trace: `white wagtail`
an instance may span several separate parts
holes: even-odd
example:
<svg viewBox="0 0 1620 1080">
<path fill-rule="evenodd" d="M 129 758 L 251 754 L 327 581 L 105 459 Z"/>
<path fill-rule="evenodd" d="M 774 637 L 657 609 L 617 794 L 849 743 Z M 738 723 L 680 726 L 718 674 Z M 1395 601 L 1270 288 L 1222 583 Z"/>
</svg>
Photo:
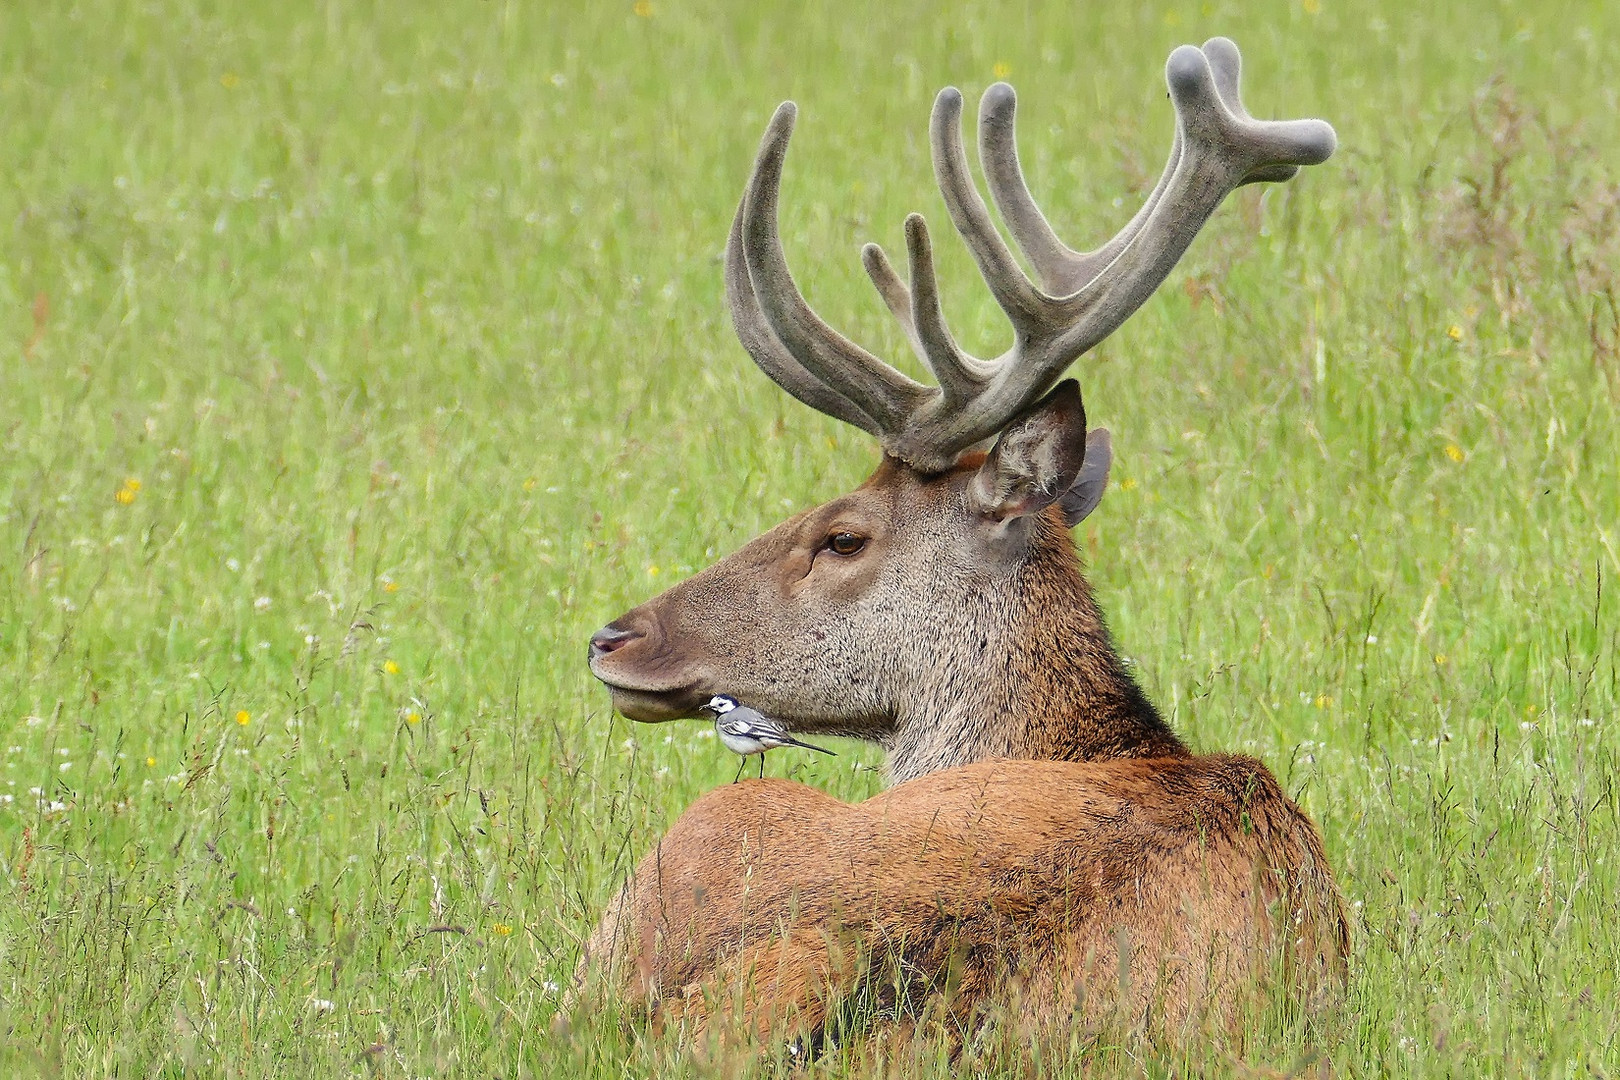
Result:
<svg viewBox="0 0 1620 1080">
<path fill-rule="evenodd" d="M 760 758 L 760 778 L 763 778 L 764 755 L 769 750 L 784 746 L 796 746 L 835 756 L 834 752 L 793 738 L 781 724 L 748 707 L 740 705 L 735 699 L 725 695 L 714 695 L 700 710 L 714 714 L 717 735 L 725 746 L 743 758 L 734 782 L 739 781 L 748 756 L 757 754 Z"/>
</svg>

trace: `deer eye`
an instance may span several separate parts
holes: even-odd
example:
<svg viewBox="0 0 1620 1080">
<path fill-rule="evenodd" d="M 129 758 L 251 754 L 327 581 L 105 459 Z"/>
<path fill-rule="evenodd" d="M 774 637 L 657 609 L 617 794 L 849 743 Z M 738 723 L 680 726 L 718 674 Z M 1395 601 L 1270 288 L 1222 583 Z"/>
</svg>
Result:
<svg viewBox="0 0 1620 1080">
<path fill-rule="evenodd" d="M 855 555 L 863 549 L 866 543 L 866 538 L 850 532 L 841 531 L 831 534 L 826 540 L 826 548 L 836 555 L 846 557 Z"/>
</svg>

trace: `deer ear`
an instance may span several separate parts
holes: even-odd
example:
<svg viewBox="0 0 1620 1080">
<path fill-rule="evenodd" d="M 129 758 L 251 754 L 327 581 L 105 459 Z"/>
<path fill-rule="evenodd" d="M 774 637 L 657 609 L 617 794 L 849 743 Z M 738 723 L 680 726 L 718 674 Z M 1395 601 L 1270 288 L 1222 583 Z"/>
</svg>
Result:
<svg viewBox="0 0 1620 1080">
<path fill-rule="evenodd" d="M 1002 521 L 1037 513 L 1067 495 L 1082 476 L 1087 452 L 1086 419 L 1078 383 L 1071 379 L 1061 382 L 1039 402 L 1006 427 L 967 488 L 970 509 Z"/>
<path fill-rule="evenodd" d="M 1106 489 L 1112 458 L 1111 434 L 1105 427 L 1091 430 L 1086 436 L 1084 462 L 1076 480 L 1062 497 L 1061 502 L 1066 524 L 1072 527 L 1088 516 L 1098 505 Z"/>
</svg>

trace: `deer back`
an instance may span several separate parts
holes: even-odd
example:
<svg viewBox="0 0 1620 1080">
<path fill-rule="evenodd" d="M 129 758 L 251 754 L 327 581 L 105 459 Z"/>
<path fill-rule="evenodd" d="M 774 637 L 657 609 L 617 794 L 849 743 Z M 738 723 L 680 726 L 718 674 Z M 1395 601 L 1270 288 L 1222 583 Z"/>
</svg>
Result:
<svg viewBox="0 0 1620 1080">
<path fill-rule="evenodd" d="M 768 779 L 721 787 L 696 802 L 646 858 L 589 945 L 590 963 L 625 974 L 630 993 L 666 1021 L 702 1029 L 717 1013 L 758 1032 L 796 1028 L 815 1033 L 837 1019 L 839 1002 L 880 1000 L 891 1018 L 944 991 L 951 1016 L 985 1018 L 984 1007 L 1018 986 L 1019 1010 L 1045 1024 L 1080 1016 L 1086 1024 L 1134 1020 L 1149 1012 L 1172 1029 L 1228 1018 L 1284 963 L 1296 982 L 1328 986 L 1342 974 L 1346 927 L 1318 833 L 1259 761 L 1215 756 L 1088 763 L 995 760 L 928 775 L 854 805 L 799 784 Z"/>
</svg>

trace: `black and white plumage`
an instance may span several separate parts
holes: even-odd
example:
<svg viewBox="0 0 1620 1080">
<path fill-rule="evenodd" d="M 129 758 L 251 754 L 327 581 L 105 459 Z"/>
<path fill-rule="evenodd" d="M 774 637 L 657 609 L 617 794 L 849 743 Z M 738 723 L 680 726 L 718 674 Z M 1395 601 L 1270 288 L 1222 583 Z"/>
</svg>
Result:
<svg viewBox="0 0 1620 1080">
<path fill-rule="evenodd" d="M 715 695 L 700 709 L 715 715 L 716 734 L 724 744 L 743 759 L 734 782 L 739 781 L 748 756 L 760 755 L 760 777 L 763 778 L 764 755 L 769 750 L 784 746 L 796 746 L 835 756 L 834 752 L 796 739 L 778 722 L 753 709 L 742 705 L 728 695 Z"/>
</svg>

